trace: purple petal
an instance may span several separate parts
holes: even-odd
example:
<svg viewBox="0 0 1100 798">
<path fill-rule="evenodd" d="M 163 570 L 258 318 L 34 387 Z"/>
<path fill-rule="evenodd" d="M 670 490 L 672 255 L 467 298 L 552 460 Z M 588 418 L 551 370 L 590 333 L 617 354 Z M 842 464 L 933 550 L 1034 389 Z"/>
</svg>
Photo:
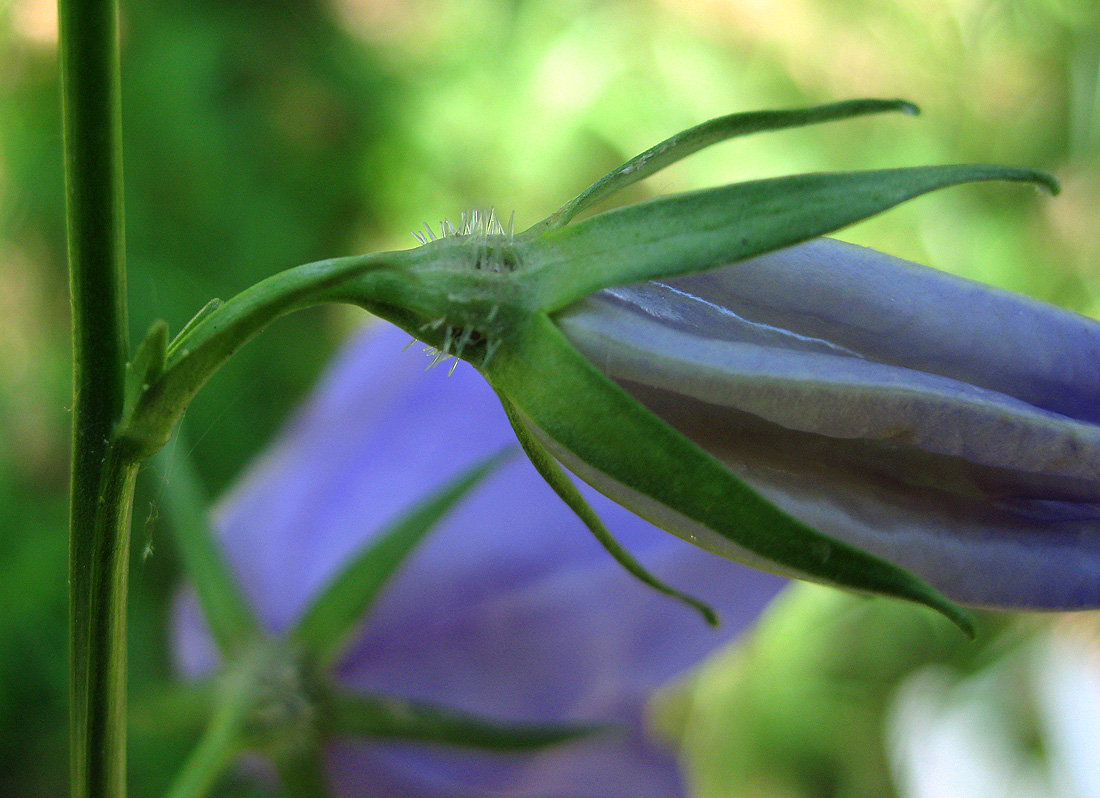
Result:
<svg viewBox="0 0 1100 798">
<path fill-rule="evenodd" d="M 1036 407 L 1081 420 L 1100 422 L 1100 326 L 1084 317 L 1038 301 L 840 241 L 822 238 L 723 268 L 665 282 L 671 289 L 664 299 L 646 296 L 648 312 L 673 327 L 690 332 L 705 328 L 712 339 L 753 341 L 790 348 L 854 354 L 872 361 L 945 376 L 1011 396 Z"/>
<path fill-rule="evenodd" d="M 516 457 L 472 494 L 429 536 L 387 587 L 339 667 L 339 678 L 354 687 L 432 701 L 507 721 L 624 723 L 628 732 L 575 742 L 534 754 L 508 755 L 421 746 L 340 741 L 333 751 L 330 772 L 340 795 L 391 794 L 414 796 L 667 796 L 681 793 L 673 754 L 648 741 L 642 730 L 643 705 L 654 690 L 745 628 L 781 586 L 783 580 L 724 561 L 656 529 L 585 487 L 586 495 L 623 543 L 660 577 L 714 604 L 724 619 L 719 632 L 707 628 L 693 611 L 641 585 L 619 568 L 522 457 Z M 340 359 L 316 396 L 225 502 L 217 516 L 217 528 L 248 595 L 272 630 L 284 630 L 343 561 L 388 522 L 479 459 L 515 441 L 499 403 L 484 381 L 464 363 L 448 379 L 446 365 L 426 372 L 427 359 L 417 351 L 401 352 L 408 336 L 386 325 L 359 338 Z M 196 668 L 207 665 L 192 617 L 178 628 L 182 662 Z"/>
<path fill-rule="evenodd" d="M 1100 427 L 1095 424 L 1100 403 L 1100 325 L 1080 316 L 852 245 L 821 239 L 701 275 L 610 289 L 575 305 L 557 319 L 565 333 L 591 361 L 667 420 L 716 455 L 778 506 L 819 529 L 915 571 L 955 600 L 978 605 L 1047 608 L 1100 606 Z"/>
</svg>

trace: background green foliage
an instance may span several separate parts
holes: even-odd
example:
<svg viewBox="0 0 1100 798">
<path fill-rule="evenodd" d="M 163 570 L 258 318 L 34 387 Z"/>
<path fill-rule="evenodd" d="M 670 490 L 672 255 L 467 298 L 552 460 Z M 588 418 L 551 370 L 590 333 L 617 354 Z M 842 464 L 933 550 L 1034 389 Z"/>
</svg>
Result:
<svg viewBox="0 0 1100 798">
<path fill-rule="evenodd" d="M 876 118 L 740 141 L 702 153 L 641 186 L 621 201 L 721 182 L 790 172 L 986 160 L 1049 169 L 1063 181 L 1065 193 L 1053 202 L 1032 191 L 978 186 L 937 194 L 844 232 L 845 238 L 1091 313 L 1100 313 L 1100 6 L 1093 0 L 649 0 L 161 0 L 155 3 L 123 2 L 125 158 L 131 313 L 136 338 L 154 318 L 165 317 L 175 332 L 211 296 L 227 297 L 278 269 L 318 258 L 413 244 L 406 231 L 471 207 L 494 205 L 526 227 L 618 163 L 678 130 L 731 111 L 820 103 L 860 96 L 904 97 L 924 106 L 921 119 Z M 65 505 L 69 378 L 60 127 L 52 0 L 14 0 L 0 6 L 0 763 L 0 795 L 62 795 L 65 697 Z M 208 490 L 218 494 L 277 427 L 359 315 L 332 307 L 282 321 L 241 353 L 197 399 L 183 423 Z M 160 528 L 157 482 L 146 478 L 136 510 L 131 677 L 137 702 L 170 677 L 163 625 L 178 566 Z M 136 725 L 132 761 L 134 795 L 158 794 L 179 757 L 169 730 Z"/>
</svg>

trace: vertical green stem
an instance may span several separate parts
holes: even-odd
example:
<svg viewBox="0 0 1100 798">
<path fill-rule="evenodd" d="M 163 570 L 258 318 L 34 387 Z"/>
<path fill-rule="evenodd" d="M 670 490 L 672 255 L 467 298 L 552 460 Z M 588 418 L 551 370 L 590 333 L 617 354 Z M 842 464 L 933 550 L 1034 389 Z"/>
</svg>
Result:
<svg viewBox="0 0 1100 798">
<path fill-rule="evenodd" d="M 125 788 L 125 649 L 126 563 L 130 508 L 136 466 L 113 446 L 114 427 L 121 416 L 127 344 L 123 231 L 118 19 L 117 0 L 59 0 L 71 296 L 73 319 L 74 387 L 70 538 L 70 724 L 72 795 L 77 798 L 124 795 Z"/>
<path fill-rule="evenodd" d="M 83 702 L 73 708 L 71 723 L 71 758 L 74 798 L 123 798 L 126 793 L 126 732 L 127 728 L 126 659 L 129 534 L 137 464 L 113 447 L 108 453 L 99 483 L 99 510 L 91 530 L 79 530 L 81 534 L 91 531 L 91 543 L 72 541 L 70 557 L 78 551 L 89 560 L 71 567 L 72 617 L 83 622 L 84 630 L 73 629 L 72 695 Z M 76 570 L 80 570 L 84 581 L 83 590 L 77 594 Z"/>
</svg>

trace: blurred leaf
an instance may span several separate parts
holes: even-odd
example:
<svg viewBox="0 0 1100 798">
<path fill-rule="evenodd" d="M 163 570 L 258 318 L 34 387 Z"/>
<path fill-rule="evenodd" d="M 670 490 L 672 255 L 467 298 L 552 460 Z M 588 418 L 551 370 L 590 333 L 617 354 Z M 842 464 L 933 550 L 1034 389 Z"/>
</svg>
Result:
<svg viewBox="0 0 1100 798">
<path fill-rule="evenodd" d="M 445 515 L 516 452 L 509 448 L 472 466 L 432 495 L 426 497 L 388 529 L 366 543 L 326 585 L 314 599 L 290 634 L 290 639 L 323 670 L 332 665 L 345 644 L 383 588 L 421 540 L 437 526 Z"/>
<path fill-rule="evenodd" d="M 506 723 L 456 711 L 425 702 L 403 700 L 387 696 L 378 696 L 339 690 L 331 695 L 326 706 L 327 733 L 348 737 L 356 736 L 424 743 L 432 743 L 499 751 L 519 751 L 537 749 L 575 740 L 594 734 L 611 732 L 607 726 L 576 724 L 543 725 Z"/>
<path fill-rule="evenodd" d="M 174 541 L 189 580 L 195 587 L 205 620 L 221 653 L 226 656 L 260 637 L 260 624 L 214 535 L 209 519 L 209 503 L 189 455 L 190 449 L 181 432 L 177 432 L 174 442 L 153 458 L 153 465 L 160 479 L 161 493 L 168 507 Z"/>
</svg>

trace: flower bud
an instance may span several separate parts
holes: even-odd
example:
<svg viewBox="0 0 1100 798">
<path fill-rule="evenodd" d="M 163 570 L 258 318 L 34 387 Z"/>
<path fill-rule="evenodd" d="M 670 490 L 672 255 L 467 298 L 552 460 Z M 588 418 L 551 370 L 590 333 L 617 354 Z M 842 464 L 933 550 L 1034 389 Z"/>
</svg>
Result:
<svg viewBox="0 0 1100 798">
<path fill-rule="evenodd" d="M 819 239 L 704 273 L 606 289 L 558 313 L 555 322 L 587 359 L 665 421 L 720 460 L 737 476 L 775 506 L 817 530 L 910 570 L 956 601 L 977 606 L 1070 609 L 1100 605 L 1100 323 L 1058 308 L 842 242 Z M 585 475 L 599 488 L 600 476 Z"/>
</svg>

